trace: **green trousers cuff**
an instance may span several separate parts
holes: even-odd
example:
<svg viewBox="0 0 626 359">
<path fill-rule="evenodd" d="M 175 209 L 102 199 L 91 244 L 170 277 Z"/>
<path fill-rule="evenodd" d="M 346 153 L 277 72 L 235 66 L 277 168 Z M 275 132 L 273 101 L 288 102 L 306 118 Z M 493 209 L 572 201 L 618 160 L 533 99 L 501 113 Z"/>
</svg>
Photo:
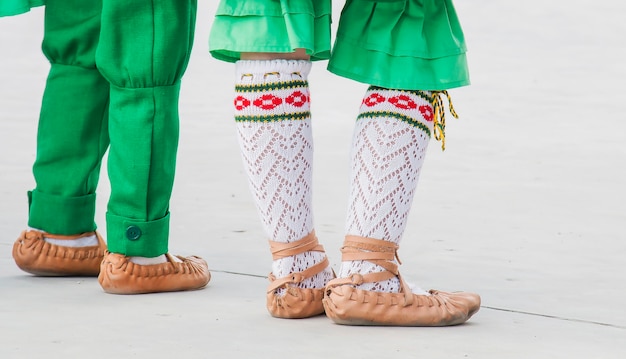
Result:
<svg viewBox="0 0 626 359">
<path fill-rule="evenodd" d="M 29 205 L 29 220 L 28 225 L 33 228 L 39 229 L 52 234 L 65 235 L 73 235 L 93 231 L 97 228 L 94 220 L 95 212 L 96 194 L 91 194 L 78 197 L 69 197 L 42 193 L 36 190 L 28 191 Z"/>
<path fill-rule="evenodd" d="M 128 218 L 117 216 L 109 212 L 106 214 L 107 224 L 107 242 L 108 250 L 113 253 L 117 253 L 130 256 L 155 257 L 167 253 L 168 249 L 169 219 L 169 213 L 164 217 L 160 219 L 152 221 L 144 222 Z"/>
</svg>

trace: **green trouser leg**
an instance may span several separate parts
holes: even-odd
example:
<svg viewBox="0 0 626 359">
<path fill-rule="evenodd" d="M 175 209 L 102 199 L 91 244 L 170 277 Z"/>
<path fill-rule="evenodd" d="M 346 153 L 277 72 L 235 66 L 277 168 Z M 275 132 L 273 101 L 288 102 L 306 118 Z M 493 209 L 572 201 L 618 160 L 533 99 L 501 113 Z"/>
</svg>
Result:
<svg viewBox="0 0 626 359">
<path fill-rule="evenodd" d="M 45 32 L 42 48 L 51 65 L 43 97 L 37 135 L 37 154 L 33 169 L 37 188 L 29 193 L 29 226 L 54 234 L 71 235 L 95 230 L 95 192 L 98 182 L 102 157 L 108 147 L 107 114 L 109 95 L 109 84 L 95 67 L 95 54 L 100 28 L 101 1 L 65 0 L 48 0 L 45 12 Z"/>
<path fill-rule="evenodd" d="M 108 166 L 111 190 L 107 213 L 107 241 L 109 251 L 130 256 L 154 257 L 166 253 L 168 249 L 169 221 L 169 204 L 174 178 L 179 125 L 178 104 L 181 77 L 186 69 L 192 47 L 196 8 L 196 0 L 103 0 L 102 26 L 96 60 L 99 69 L 111 84 L 109 125 L 110 143 Z"/>
</svg>

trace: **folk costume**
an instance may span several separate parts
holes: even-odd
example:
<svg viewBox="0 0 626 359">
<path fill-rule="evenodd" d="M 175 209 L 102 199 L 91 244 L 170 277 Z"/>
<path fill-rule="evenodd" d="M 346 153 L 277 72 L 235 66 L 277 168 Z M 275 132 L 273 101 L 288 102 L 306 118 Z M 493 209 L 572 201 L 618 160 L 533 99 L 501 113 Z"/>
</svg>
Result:
<svg viewBox="0 0 626 359">
<path fill-rule="evenodd" d="M 460 324 L 468 320 L 480 307 L 480 297 L 472 293 L 450 293 L 409 287 L 399 274 L 397 254 L 429 141 L 432 136 L 444 142 L 445 121 L 443 103 L 448 89 L 469 84 L 464 35 L 451 0 L 347 0 L 340 17 L 335 43 L 331 50 L 331 0 L 220 0 L 210 36 L 210 54 L 217 59 L 236 63 L 235 117 L 244 165 L 274 259 L 267 296 L 267 307 L 272 316 L 287 318 L 302 318 L 324 313 L 339 324 L 364 325 L 440 326 Z M 370 85 L 361 104 L 354 131 L 351 160 L 351 190 L 341 268 L 336 279 L 315 233 L 312 210 L 312 169 L 313 147 L 308 76 L 312 61 L 327 60 L 329 72 Z M 310 60 L 275 59 L 265 60 L 242 60 L 242 53 L 293 53 L 304 48 Z"/>
<path fill-rule="evenodd" d="M 44 4 L 45 0 L 0 0 L 0 17 L 18 15 L 30 11 L 31 8 L 40 6 Z"/>
<path fill-rule="evenodd" d="M 28 272 L 39 275 L 98 275 L 105 292 L 125 294 L 193 289 L 205 286 L 210 276 L 205 261 L 197 257 L 175 257 L 168 254 L 169 224 L 169 203 L 174 178 L 179 127 L 178 104 L 181 77 L 186 69 L 193 41 L 197 0 L 46 0 L 43 51 L 51 65 L 42 102 L 38 130 L 36 159 L 33 168 L 37 188 L 29 192 L 29 230 L 23 232 L 14 245 L 13 255 L 19 267 Z M 98 235 L 94 221 L 96 192 L 102 158 L 109 149 L 108 168 L 111 190 L 106 216 L 107 244 Z M 42 2 L 34 0 L 1 0 L 1 15 L 16 14 Z"/>
</svg>

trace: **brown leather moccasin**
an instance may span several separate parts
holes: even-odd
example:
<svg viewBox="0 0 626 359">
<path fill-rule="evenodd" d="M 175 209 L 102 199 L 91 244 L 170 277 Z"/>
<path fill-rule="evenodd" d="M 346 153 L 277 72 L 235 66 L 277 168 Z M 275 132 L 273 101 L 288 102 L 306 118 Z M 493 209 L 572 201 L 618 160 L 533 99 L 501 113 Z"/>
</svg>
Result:
<svg viewBox="0 0 626 359">
<path fill-rule="evenodd" d="M 480 297 L 474 293 L 458 292 L 453 293 L 429 290 L 430 295 L 417 295 L 403 288 L 401 293 L 385 293 L 355 289 L 352 285 L 335 286 L 329 284 L 324 301 L 326 315 L 338 324 L 353 325 L 408 326 L 450 326 L 465 323 L 480 307 Z"/>
<path fill-rule="evenodd" d="M 12 254 L 17 266 L 24 271 L 39 276 L 97 276 L 99 272 L 101 263 L 107 246 L 97 232 L 90 232 L 74 236 L 59 236 L 32 230 L 30 231 L 23 231 L 14 244 Z M 98 245 L 85 247 L 68 247 L 52 244 L 45 241 L 44 237 L 55 239 L 76 239 L 95 234 L 97 235 Z"/>
<path fill-rule="evenodd" d="M 275 289 L 269 289 L 267 295 L 267 307 L 269 312 L 274 318 L 299 319 L 320 315 L 324 313 L 324 308 L 322 302 L 324 292 L 324 288 L 301 288 L 285 285 L 285 292 L 280 295 L 276 294 Z M 292 283 L 300 283 L 300 275 L 288 277 L 293 279 Z M 270 275 L 270 280 L 273 280 L 274 276 Z"/>
<path fill-rule="evenodd" d="M 98 280 L 105 292 L 113 294 L 140 294 L 162 292 L 180 291 L 201 289 L 207 285 L 211 277 L 206 261 L 199 257 L 195 256 L 184 257 L 176 256 L 181 262 L 175 261 L 170 254 L 166 254 L 168 262 L 154 265 L 141 265 L 131 262 L 129 257 L 119 254 L 107 252 L 102 262 Z"/>
<path fill-rule="evenodd" d="M 479 310 L 481 301 L 477 294 L 464 292 L 453 293 L 430 290 L 428 295 L 414 294 L 399 273 L 397 264 L 391 261 L 397 257 L 398 246 L 394 243 L 370 238 L 347 236 L 342 251 L 342 260 L 367 260 L 386 269 L 382 272 L 366 274 L 354 274 L 350 277 L 331 280 L 327 285 L 323 302 L 326 315 L 338 324 L 356 325 L 403 326 L 449 326 L 464 323 Z M 394 277 L 399 279 L 401 288 L 399 293 L 386 293 L 357 289 L 360 284 L 387 280 Z"/>
<path fill-rule="evenodd" d="M 286 277 L 277 279 L 271 272 L 269 276 L 270 283 L 267 289 L 267 308 L 269 312 L 273 317 L 290 319 L 300 319 L 320 315 L 324 313 L 324 308 L 322 303 L 322 299 L 324 294 L 324 288 L 300 288 L 296 286 L 306 279 L 312 277 L 321 272 L 330 265 L 326 256 L 324 260 L 299 273 L 293 273 Z M 270 241 L 271 252 L 274 260 L 291 256 L 310 251 L 324 252 L 323 246 L 319 244 L 314 232 L 312 232 L 300 240 L 289 243 L 285 243 Z M 284 289 L 281 294 L 276 293 L 278 289 Z"/>
</svg>

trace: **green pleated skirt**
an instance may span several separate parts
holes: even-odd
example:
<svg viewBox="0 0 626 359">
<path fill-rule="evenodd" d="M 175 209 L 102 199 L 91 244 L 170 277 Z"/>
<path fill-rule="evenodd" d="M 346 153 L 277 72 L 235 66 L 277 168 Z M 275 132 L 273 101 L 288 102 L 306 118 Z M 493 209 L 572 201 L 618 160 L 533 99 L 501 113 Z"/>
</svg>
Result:
<svg viewBox="0 0 626 359">
<path fill-rule="evenodd" d="M 21 14 L 30 11 L 31 8 L 43 5 L 46 0 L 0 0 L 0 17 L 7 16 L 11 16 Z"/>
<path fill-rule="evenodd" d="M 331 0 L 221 0 L 210 35 L 209 48 L 212 56 L 221 60 L 233 62 L 239 60 L 241 52 L 292 52 L 298 48 L 304 48 L 313 60 L 329 59 L 328 69 L 335 74 L 361 82 L 386 88 L 414 90 L 444 90 L 469 84 L 465 39 L 452 0 L 347 0 L 341 14 L 334 44 L 330 53 Z"/>
</svg>

